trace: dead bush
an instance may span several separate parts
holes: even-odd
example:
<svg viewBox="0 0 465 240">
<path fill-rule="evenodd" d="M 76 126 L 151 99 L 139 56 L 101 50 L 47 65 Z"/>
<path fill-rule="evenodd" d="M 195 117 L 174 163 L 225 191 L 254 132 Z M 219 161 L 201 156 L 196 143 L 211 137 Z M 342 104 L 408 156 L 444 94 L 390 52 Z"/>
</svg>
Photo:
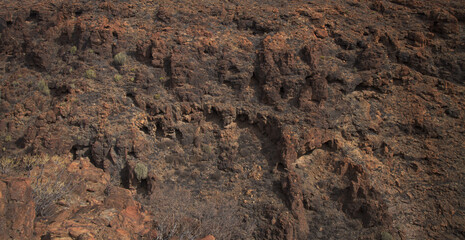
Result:
<svg viewBox="0 0 465 240">
<path fill-rule="evenodd" d="M 37 216 L 43 217 L 47 217 L 52 216 L 55 212 L 55 205 L 57 201 L 63 198 L 71 193 L 75 185 L 73 182 L 71 177 L 65 169 L 61 169 L 56 175 L 52 177 L 48 177 L 43 174 L 43 169 L 39 175 L 33 178 L 32 186 L 33 192 L 33 197 L 35 204 L 35 208 Z"/>
<path fill-rule="evenodd" d="M 34 168 L 29 174 L 32 180 L 33 197 L 37 216 L 43 217 L 47 217 L 51 216 L 55 213 L 57 200 L 58 201 L 68 196 L 74 189 L 77 185 L 73 177 L 66 169 L 65 159 L 58 156 L 38 155 L 40 156 L 32 156 L 23 158 L 23 163 L 28 170 Z"/>
<path fill-rule="evenodd" d="M 161 189 L 151 197 L 149 207 L 155 219 L 154 225 L 158 234 L 156 240 L 167 240 L 175 238 L 181 240 L 193 240 L 201 238 L 211 234 L 217 239 L 249 239 L 252 235 L 253 228 L 254 224 L 246 223 L 240 213 L 240 207 L 234 201 L 207 201 L 195 198 L 188 190 L 178 187 L 166 187 Z"/>
</svg>

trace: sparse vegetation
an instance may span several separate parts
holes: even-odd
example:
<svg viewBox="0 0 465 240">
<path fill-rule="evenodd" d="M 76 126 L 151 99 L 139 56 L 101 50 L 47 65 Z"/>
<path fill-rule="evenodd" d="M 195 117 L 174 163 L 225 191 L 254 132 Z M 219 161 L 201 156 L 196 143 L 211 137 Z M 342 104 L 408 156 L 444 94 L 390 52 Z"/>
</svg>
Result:
<svg viewBox="0 0 465 240">
<path fill-rule="evenodd" d="M 96 79 L 96 72 L 92 69 L 88 69 L 85 73 L 85 77 L 89 79 Z"/>
<path fill-rule="evenodd" d="M 217 239 L 312 239 L 351 238 L 385 240 L 405 238 L 459 238 L 465 234 L 464 172 L 465 140 L 464 112 L 465 92 L 465 0 L 439 1 L 355 1 L 247 1 L 4 1 L 0 13 L 0 233 L 0 239 L 133 239 L 198 240 L 210 234 Z"/>
<path fill-rule="evenodd" d="M 44 154 L 40 155 L 31 155 L 33 156 L 28 155 L 23 157 L 21 163 L 21 164 L 26 170 L 30 170 L 37 166 L 39 166 L 41 167 L 51 160 L 57 161 L 58 160 L 56 156 L 51 157 L 51 156 Z"/>
<path fill-rule="evenodd" d="M 6 135 L 4 139 L 6 143 L 7 142 L 11 142 L 12 140 L 12 136 L 10 135 Z"/>
<path fill-rule="evenodd" d="M 72 46 L 69 51 L 72 55 L 75 55 L 77 51 L 77 47 L 76 46 Z"/>
<path fill-rule="evenodd" d="M 142 163 L 138 162 L 140 163 L 137 163 L 134 169 L 135 174 L 137 179 L 140 181 L 147 178 L 148 174 L 148 169 L 146 165 Z"/>
<path fill-rule="evenodd" d="M 119 66 L 120 66 L 124 65 L 127 60 L 127 56 L 126 53 L 122 52 L 119 53 L 114 56 L 114 63 Z"/>
<path fill-rule="evenodd" d="M 114 77 L 114 81 L 116 82 L 120 82 L 122 80 L 123 76 L 119 74 L 115 74 Z"/>
<path fill-rule="evenodd" d="M 35 208 L 37 216 L 46 217 L 51 216 L 55 211 L 55 203 L 67 195 L 72 191 L 74 187 L 71 176 L 69 176 L 65 169 L 61 169 L 54 177 L 47 177 L 43 175 L 43 167 L 41 172 L 34 178 L 32 184 L 33 192 L 33 196 L 35 204 Z"/>
<path fill-rule="evenodd" d="M 40 155 L 27 155 L 20 158 L 14 158 L 3 156 L 5 157 L 0 158 L 0 171 L 4 173 L 8 172 L 15 169 L 19 170 L 28 171 L 32 170 L 35 167 L 42 167 L 49 162 L 53 162 L 55 165 L 63 167 L 64 165 L 63 159 L 58 156 L 50 156 L 46 154 L 42 154 Z"/>
<path fill-rule="evenodd" d="M 183 240 L 193 240 L 201 238 L 211 234 L 217 239 L 246 239 L 251 236 L 255 224 L 244 222 L 239 212 L 239 206 L 231 201 L 206 202 L 200 199 L 196 199 L 188 190 L 176 187 L 168 187 L 160 189 L 160 193 L 153 196 L 151 200 L 152 204 L 150 209 L 155 217 L 154 224 L 158 234 L 156 240 L 178 239 Z"/>
<path fill-rule="evenodd" d="M 31 185 L 33 192 L 33 197 L 35 204 L 35 208 L 37 216 L 46 217 L 53 215 L 55 211 L 55 205 L 57 201 L 63 198 L 71 192 L 75 185 L 72 178 L 67 171 L 65 165 L 65 158 L 58 156 L 50 156 L 46 154 L 39 155 L 25 156 L 20 163 L 21 167 L 29 171 L 29 174 L 32 180 Z M 35 170 L 31 171 L 34 167 Z"/>
<path fill-rule="evenodd" d="M 42 78 L 37 84 L 37 86 L 40 92 L 45 95 L 48 96 L 50 95 L 50 89 L 49 89 L 47 84 Z"/>
<path fill-rule="evenodd" d="M 381 233 L 381 240 L 392 240 L 393 238 L 391 234 L 388 232 L 384 231 L 382 232 Z"/>
<path fill-rule="evenodd" d="M 202 144 L 202 150 L 203 152 L 208 154 L 212 153 L 212 149 L 210 145 L 208 145 L 204 144 L 203 146 Z"/>
<path fill-rule="evenodd" d="M 18 167 L 18 163 L 16 159 L 4 156 L 0 158 L 0 173 L 3 174 L 7 174 L 11 171 Z"/>
<path fill-rule="evenodd" d="M 62 198 L 71 192 L 74 186 L 71 177 L 66 170 L 64 163 L 64 159 L 58 156 L 50 156 L 45 154 L 39 155 L 25 156 L 22 158 L 13 158 L 4 156 L 0 158 L 0 174 L 10 174 L 14 171 L 27 171 L 32 180 L 31 184 L 33 191 L 33 197 L 36 209 L 36 214 L 39 216 L 46 217 L 52 215 L 54 211 L 54 205 L 56 201 Z M 49 167 L 47 164 L 48 173 L 54 176 L 49 176 L 44 173 L 46 163 L 51 163 Z M 36 167 L 40 167 L 35 171 L 30 171 Z M 49 171 L 51 167 L 53 170 Z"/>
</svg>

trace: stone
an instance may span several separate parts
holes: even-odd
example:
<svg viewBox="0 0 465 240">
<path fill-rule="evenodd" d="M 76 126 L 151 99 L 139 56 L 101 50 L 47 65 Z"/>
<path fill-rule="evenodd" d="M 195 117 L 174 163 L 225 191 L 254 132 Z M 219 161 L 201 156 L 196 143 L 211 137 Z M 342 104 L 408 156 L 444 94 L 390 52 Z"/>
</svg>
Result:
<svg viewBox="0 0 465 240">
<path fill-rule="evenodd" d="M 320 38 L 324 39 L 324 38 L 328 37 L 328 31 L 327 33 L 326 29 L 319 28 L 314 31 L 314 32 L 317 37 Z"/>
<path fill-rule="evenodd" d="M 215 240 L 216 238 L 212 235 L 208 235 L 203 238 L 199 239 L 200 240 Z"/>
<path fill-rule="evenodd" d="M 31 239 L 33 235 L 33 231 L 35 215 L 35 204 L 32 197 L 32 189 L 29 180 L 25 178 L 9 177 L 0 177 L 0 230 L 0 239 Z"/>
</svg>

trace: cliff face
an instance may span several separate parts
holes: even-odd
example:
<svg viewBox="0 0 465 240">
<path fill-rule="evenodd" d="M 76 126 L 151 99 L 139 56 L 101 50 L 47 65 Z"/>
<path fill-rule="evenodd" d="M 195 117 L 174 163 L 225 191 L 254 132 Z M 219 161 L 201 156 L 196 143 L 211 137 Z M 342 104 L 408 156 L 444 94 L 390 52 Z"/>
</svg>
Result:
<svg viewBox="0 0 465 240">
<path fill-rule="evenodd" d="M 1 76 L 0 125 L 1 157 L 20 160 L 27 156 L 44 154 L 66 156 L 66 174 L 74 177 L 73 191 L 56 202 L 52 216 L 35 218 L 35 229 L 24 229 L 24 236 L 47 237 L 142 239 L 195 239 L 211 234 L 218 239 L 457 239 L 465 238 L 465 123 L 464 119 L 465 83 L 465 3 L 461 1 L 404 1 L 400 0 L 292 1 L 213 0 L 197 1 L 77 1 L 48 0 L 44 1 L 0 1 L 0 72 Z M 0 225 L 9 222 L 13 216 L 1 215 Z"/>
</svg>

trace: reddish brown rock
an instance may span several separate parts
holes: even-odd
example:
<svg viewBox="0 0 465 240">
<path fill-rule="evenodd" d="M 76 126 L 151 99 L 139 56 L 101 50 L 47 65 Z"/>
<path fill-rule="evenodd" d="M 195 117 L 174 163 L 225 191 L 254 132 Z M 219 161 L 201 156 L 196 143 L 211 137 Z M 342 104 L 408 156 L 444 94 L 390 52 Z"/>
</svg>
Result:
<svg viewBox="0 0 465 240">
<path fill-rule="evenodd" d="M 409 32 L 408 37 L 410 40 L 414 41 L 414 45 L 418 47 L 423 47 L 427 45 L 428 41 L 427 39 L 422 32 Z"/>
<path fill-rule="evenodd" d="M 208 235 L 208 236 L 203 237 L 205 238 L 198 239 L 201 240 L 215 240 L 216 238 L 212 235 Z"/>
<path fill-rule="evenodd" d="M 373 46 L 372 46 L 363 50 L 357 59 L 356 67 L 361 70 L 367 70 L 379 68 L 386 62 L 387 58 L 387 56 L 385 52 L 380 48 Z"/>
<path fill-rule="evenodd" d="M 456 161 L 464 155 L 464 78 L 465 68 L 462 24 L 465 18 L 463 0 L 320 1 L 252 1 L 128 1 L 45 1 L 4 1 L 0 13 L 0 156 L 22 160 L 24 155 L 67 155 L 73 161 L 64 171 L 75 183 L 67 196 L 52 202 L 57 214 L 35 220 L 35 237 L 47 239 L 122 239 L 155 238 L 166 233 L 159 228 L 162 203 L 149 200 L 166 196 L 165 212 L 173 213 L 187 225 L 198 229 L 198 216 L 215 219 L 214 223 L 203 220 L 197 239 L 210 234 L 219 239 L 341 239 L 348 238 L 373 239 L 391 235 L 396 239 L 453 239 L 462 235 L 465 224 L 462 203 L 463 161 Z M 17 166 L 12 169 L 0 169 L 9 174 L 35 176 L 41 168 Z M 139 179 L 133 174 L 137 163 L 147 167 L 147 178 Z M 162 194 L 164 189 L 173 190 L 174 186 L 185 186 L 186 194 Z M 113 56 L 126 51 L 126 61 L 116 66 Z M 43 173 L 54 181 L 56 173 L 48 164 Z M 209 207 L 191 207 L 197 201 Z M 196 195 L 186 202 L 187 192 Z"/>
<path fill-rule="evenodd" d="M 327 33 L 326 29 L 324 29 L 320 28 L 315 30 L 315 34 L 318 38 L 322 38 L 323 39 L 327 37 L 328 37 L 328 31 Z"/>
<path fill-rule="evenodd" d="M 146 214 L 142 212 L 139 206 L 130 206 L 121 211 L 117 217 L 111 222 L 110 221 L 110 226 L 114 229 L 121 229 L 127 233 L 136 234 L 140 236 L 143 236 L 149 233 L 151 229 L 151 219 Z"/>
<path fill-rule="evenodd" d="M 458 24 L 458 19 L 446 10 L 442 9 L 433 9 L 429 14 L 429 16 L 433 22 L 431 26 L 431 29 L 435 32 L 445 34 L 457 33 L 459 31 L 460 27 Z"/>
<path fill-rule="evenodd" d="M 303 237 L 307 235 L 309 231 L 303 203 L 303 196 L 300 184 L 300 180 L 298 175 L 291 171 L 286 180 L 282 184 L 283 191 L 288 195 L 289 200 L 290 208 L 297 221 L 296 225 L 294 227 L 294 234 L 298 236 L 297 238 Z"/>
<path fill-rule="evenodd" d="M 327 80 L 323 77 L 325 76 L 316 75 L 312 81 L 312 100 L 319 102 L 326 100 L 328 97 L 328 85 Z"/>
<path fill-rule="evenodd" d="M 92 165 L 89 159 L 83 158 L 73 162 L 67 168 L 68 172 L 82 176 L 82 181 L 85 185 L 85 190 L 89 192 L 103 193 L 109 184 L 110 178 L 109 174 L 104 172 L 102 169 L 99 169 Z"/>
<path fill-rule="evenodd" d="M 4 177 L 0 177 L 0 230 L 1 228 L 0 237 L 3 239 L 32 239 L 35 215 L 35 205 L 33 199 L 31 186 L 29 180 L 24 178 Z"/>
</svg>

